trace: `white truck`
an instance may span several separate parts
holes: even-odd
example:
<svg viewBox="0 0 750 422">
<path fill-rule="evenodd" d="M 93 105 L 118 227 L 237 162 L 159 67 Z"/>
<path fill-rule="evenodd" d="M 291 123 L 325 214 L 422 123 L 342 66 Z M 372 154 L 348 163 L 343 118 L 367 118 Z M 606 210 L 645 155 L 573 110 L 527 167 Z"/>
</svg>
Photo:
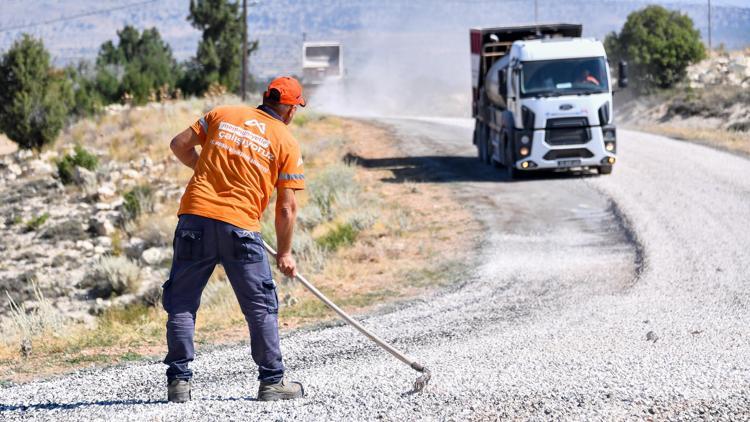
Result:
<svg viewBox="0 0 750 422">
<path fill-rule="evenodd" d="M 514 27 L 470 29 L 471 47 L 474 131 L 473 141 L 477 148 L 481 162 L 505 167 L 510 179 L 517 177 L 521 171 L 548 169 L 594 168 L 601 174 L 611 174 L 617 149 L 616 129 L 613 123 L 612 90 L 610 72 L 605 50 L 601 42 L 593 39 L 581 38 L 582 26 L 575 24 L 548 24 Z M 623 88 L 627 83 L 625 63 L 620 63 L 618 71 L 618 85 Z"/>
<path fill-rule="evenodd" d="M 302 69 L 303 73 L 302 80 L 303 84 L 308 86 L 319 85 L 332 80 L 340 80 L 343 76 L 344 72 L 343 61 L 343 53 L 341 44 L 337 42 L 304 42 L 303 46 Z"/>
</svg>

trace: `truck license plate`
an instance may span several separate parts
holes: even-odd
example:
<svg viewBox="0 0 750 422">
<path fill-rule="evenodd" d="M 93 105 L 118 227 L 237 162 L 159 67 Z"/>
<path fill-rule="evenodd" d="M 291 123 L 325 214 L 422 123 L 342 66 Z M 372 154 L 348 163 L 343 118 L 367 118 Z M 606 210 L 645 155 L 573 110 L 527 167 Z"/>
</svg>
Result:
<svg viewBox="0 0 750 422">
<path fill-rule="evenodd" d="M 571 167 L 580 166 L 581 164 L 581 160 L 579 159 L 572 159 L 570 160 L 561 160 L 557 161 L 558 167 L 562 168 L 563 167 Z"/>
</svg>

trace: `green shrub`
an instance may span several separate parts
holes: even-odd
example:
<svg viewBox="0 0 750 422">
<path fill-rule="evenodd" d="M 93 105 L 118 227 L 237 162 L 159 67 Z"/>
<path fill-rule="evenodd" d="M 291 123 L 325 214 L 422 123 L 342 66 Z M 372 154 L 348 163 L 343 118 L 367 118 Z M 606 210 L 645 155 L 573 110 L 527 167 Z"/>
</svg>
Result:
<svg viewBox="0 0 750 422">
<path fill-rule="evenodd" d="M 331 251 L 336 251 L 339 247 L 352 244 L 356 238 L 359 232 L 352 224 L 349 223 L 337 224 L 336 227 L 325 235 L 315 241 L 325 249 Z"/>
<path fill-rule="evenodd" d="M 33 218 L 26 223 L 26 231 L 36 231 L 49 219 L 50 215 L 46 212 L 42 214 Z"/>
<path fill-rule="evenodd" d="M 152 188 L 148 185 L 135 186 L 132 190 L 125 193 L 124 197 L 123 210 L 124 217 L 126 221 L 135 220 L 145 212 L 149 212 L 153 211 L 153 193 Z"/>
<path fill-rule="evenodd" d="M 93 115 L 99 111 L 103 105 L 103 99 L 97 89 L 96 74 L 89 61 L 82 61 L 75 65 L 69 65 L 65 70 L 66 76 L 72 83 L 72 87 L 74 94 L 71 112 L 75 117 L 85 117 Z"/>
<path fill-rule="evenodd" d="M 660 6 L 653 5 L 631 13 L 619 34 L 612 32 L 605 38 L 605 44 L 609 57 L 617 61 L 626 59 L 629 63 L 634 83 L 640 90 L 648 90 L 653 87 L 668 88 L 685 78 L 687 65 L 702 60 L 705 56 L 705 49 L 701 40 L 700 33 L 695 27 L 691 18 L 676 11 L 670 11 Z"/>
<path fill-rule="evenodd" d="M 750 120 L 746 120 L 744 121 L 740 121 L 732 123 L 728 128 L 730 131 L 741 132 L 750 132 Z"/>
<path fill-rule="evenodd" d="M 320 214 L 324 220 L 329 221 L 335 217 L 335 207 L 337 204 L 347 206 L 353 205 L 358 201 L 359 187 L 355 180 L 355 176 L 356 172 L 353 166 L 342 164 L 338 164 L 326 168 L 314 179 L 309 183 L 308 188 L 310 196 L 310 201 L 307 206 L 315 206 L 319 208 Z"/>
<path fill-rule="evenodd" d="M 137 263 L 123 256 L 104 256 L 91 269 L 84 281 L 83 286 L 91 289 L 91 292 L 94 297 L 110 297 L 114 295 L 120 295 L 124 293 L 133 293 L 137 291 L 140 286 L 140 269 Z"/>
<path fill-rule="evenodd" d="M 73 94 L 70 83 L 66 79 L 64 73 L 53 69 L 50 64 L 50 56 L 41 41 L 24 34 L 21 39 L 16 41 L 0 60 L 0 132 L 4 133 L 21 148 L 38 150 L 54 141 L 65 124 L 68 112 L 73 102 Z"/>
<path fill-rule="evenodd" d="M 92 171 L 96 169 L 98 165 L 98 160 L 96 156 L 89 152 L 79 145 L 75 146 L 73 155 L 68 154 L 61 159 L 57 164 L 58 174 L 61 180 L 65 184 L 69 184 L 73 182 L 73 177 L 75 169 L 78 166 L 85 168 Z"/>
</svg>

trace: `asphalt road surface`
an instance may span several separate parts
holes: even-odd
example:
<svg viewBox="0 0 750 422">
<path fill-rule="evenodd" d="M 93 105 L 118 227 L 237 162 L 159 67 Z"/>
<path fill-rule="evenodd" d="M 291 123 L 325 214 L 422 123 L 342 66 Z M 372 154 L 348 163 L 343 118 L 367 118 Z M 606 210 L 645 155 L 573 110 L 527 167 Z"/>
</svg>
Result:
<svg viewBox="0 0 750 422">
<path fill-rule="evenodd" d="M 408 393 L 417 374 L 346 326 L 321 327 L 294 332 L 283 338 L 282 345 L 290 375 L 306 384 L 307 398 L 291 402 L 263 403 L 253 401 L 258 382 L 246 347 L 229 347 L 203 354 L 196 360 L 193 401 L 185 405 L 165 404 L 164 366 L 156 362 L 91 371 L 0 389 L 0 419 L 98 420 L 127 419 L 158 420 L 202 419 L 275 420 L 445 419 L 449 420 L 542 419 L 711 418 L 750 419 L 750 160 L 693 144 L 625 130 L 619 131 L 619 160 L 611 176 L 540 175 L 509 183 L 499 170 L 478 164 L 471 141 L 471 123 L 467 120 L 383 120 L 379 122 L 392 128 L 401 140 L 404 155 L 386 160 L 360 160 L 363 166 L 396 168 L 394 182 L 450 183 L 457 197 L 478 216 L 486 232 L 463 276 L 444 291 L 361 318 L 365 324 L 431 369 L 434 378 L 423 394 Z"/>
</svg>

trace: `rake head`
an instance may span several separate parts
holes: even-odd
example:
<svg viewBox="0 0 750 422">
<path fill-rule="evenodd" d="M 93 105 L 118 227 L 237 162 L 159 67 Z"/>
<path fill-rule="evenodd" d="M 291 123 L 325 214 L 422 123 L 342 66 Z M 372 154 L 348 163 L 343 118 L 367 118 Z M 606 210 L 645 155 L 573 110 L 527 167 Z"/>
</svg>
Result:
<svg viewBox="0 0 750 422">
<path fill-rule="evenodd" d="M 431 378 L 431 372 L 427 368 L 415 362 L 411 364 L 412 368 L 417 371 L 423 374 L 417 378 L 414 383 L 413 392 L 421 392 L 427 385 Z"/>
</svg>

